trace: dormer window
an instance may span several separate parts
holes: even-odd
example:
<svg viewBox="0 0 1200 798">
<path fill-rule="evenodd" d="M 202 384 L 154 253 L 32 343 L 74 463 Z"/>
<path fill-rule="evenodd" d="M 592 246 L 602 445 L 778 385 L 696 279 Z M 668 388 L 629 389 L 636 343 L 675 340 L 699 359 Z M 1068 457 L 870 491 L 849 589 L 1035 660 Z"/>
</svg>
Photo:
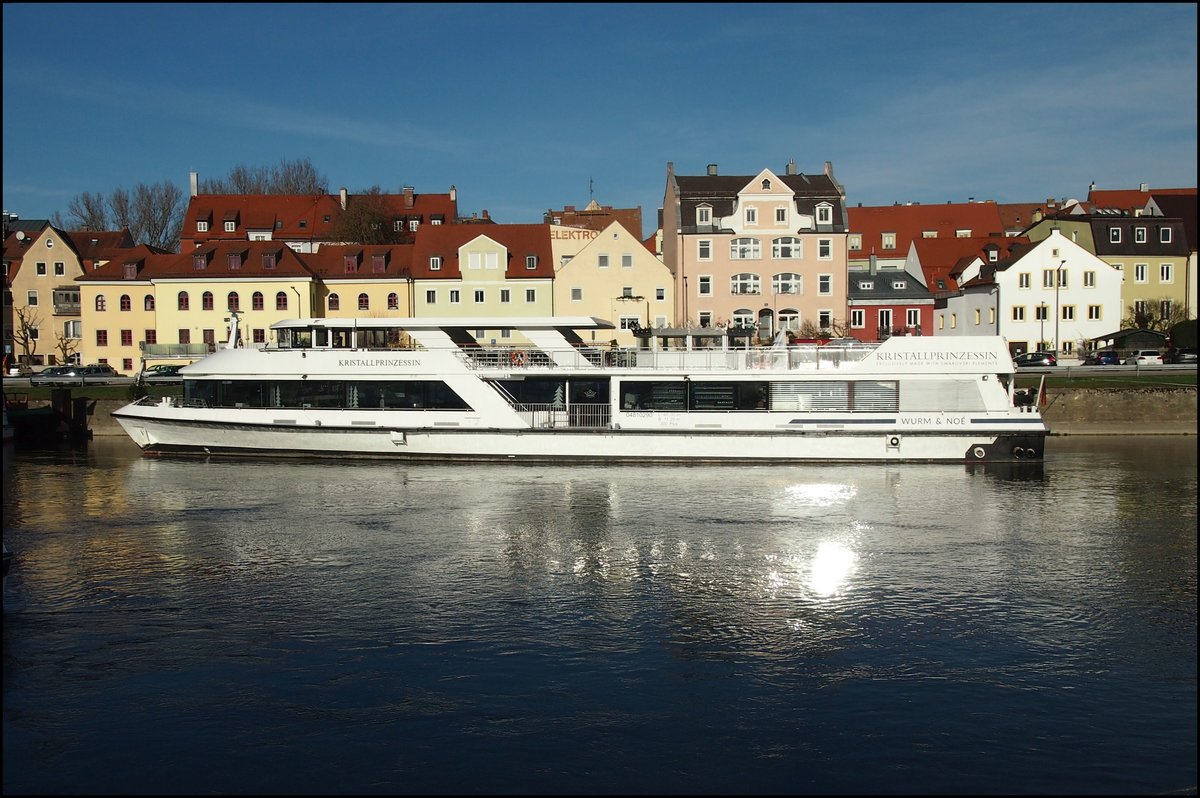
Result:
<svg viewBox="0 0 1200 798">
<path fill-rule="evenodd" d="M 372 255 L 372 272 L 377 274 L 385 272 L 385 256 L 381 254 Z"/>
<path fill-rule="evenodd" d="M 264 270 L 273 270 L 276 266 L 276 255 L 274 252 L 262 253 L 262 266 Z"/>
<path fill-rule="evenodd" d="M 123 264 L 123 275 L 124 279 L 129 280 L 135 279 L 137 274 L 137 264 L 132 262 Z"/>
<path fill-rule="evenodd" d="M 307 227 L 307 220 L 303 219 L 300 219 L 298 223 L 298 227 L 301 229 L 306 229 Z"/>
<path fill-rule="evenodd" d="M 352 255 L 348 255 L 343 258 L 344 273 L 355 273 L 357 270 L 357 258 Z"/>
<path fill-rule="evenodd" d="M 882 248 L 886 250 L 892 250 L 896 249 L 896 233 L 892 232 L 884 232 L 882 235 Z"/>
<path fill-rule="evenodd" d="M 988 262 L 994 263 L 998 261 L 998 250 L 994 249 L 990 249 L 988 252 Z"/>
<path fill-rule="evenodd" d="M 204 254 L 193 256 L 193 266 L 194 270 L 199 271 L 205 270 L 207 265 L 207 256 Z"/>
<path fill-rule="evenodd" d="M 1147 229 L 1144 227 L 1138 227 L 1134 229 L 1135 237 L 1135 243 L 1146 243 L 1147 239 Z"/>
<path fill-rule="evenodd" d="M 857 284 L 860 290 L 873 290 L 874 286 L 873 281 L 861 281 Z"/>
<path fill-rule="evenodd" d="M 225 232 L 231 233 L 236 231 L 236 221 L 224 221 L 224 228 Z"/>
<path fill-rule="evenodd" d="M 832 224 L 832 206 L 826 203 L 823 203 L 816 206 L 817 224 Z"/>
<path fill-rule="evenodd" d="M 527 270 L 535 270 L 537 267 L 538 259 L 536 255 L 526 255 L 526 266 Z"/>
<path fill-rule="evenodd" d="M 196 231 L 201 233 L 208 232 L 209 227 L 209 223 L 206 221 L 196 221 Z"/>
<path fill-rule="evenodd" d="M 761 189 L 764 191 L 771 191 L 771 183 L 769 179 L 764 179 L 761 184 Z"/>
<path fill-rule="evenodd" d="M 1169 227 L 1162 227 L 1160 230 L 1160 243 L 1171 243 L 1172 239 L 1172 229 Z"/>
<path fill-rule="evenodd" d="M 436 271 L 441 270 L 443 260 L 441 256 L 431 256 L 429 262 L 429 267 L 431 271 Z"/>
<path fill-rule="evenodd" d="M 892 289 L 897 290 L 902 290 L 906 289 L 906 281 L 901 280 L 897 280 L 892 282 Z"/>
<path fill-rule="evenodd" d="M 227 257 L 228 268 L 231 270 L 239 270 L 242 264 L 242 258 L 241 253 L 230 253 Z"/>
<path fill-rule="evenodd" d="M 711 207 L 707 206 L 699 206 L 697 209 L 697 224 L 703 225 L 707 225 L 711 224 Z"/>
<path fill-rule="evenodd" d="M 1109 243 L 1121 243 L 1121 229 L 1118 227 L 1110 227 L 1109 232 Z"/>
</svg>

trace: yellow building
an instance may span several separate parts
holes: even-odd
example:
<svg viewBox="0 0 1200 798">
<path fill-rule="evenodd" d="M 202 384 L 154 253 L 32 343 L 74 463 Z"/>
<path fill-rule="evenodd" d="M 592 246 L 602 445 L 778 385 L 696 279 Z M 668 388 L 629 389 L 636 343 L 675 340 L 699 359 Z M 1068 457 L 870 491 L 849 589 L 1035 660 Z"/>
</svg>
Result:
<svg viewBox="0 0 1200 798">
<path fill-rule="evenodd" d="M 674 295 L 672 275 L 663 262 L 623 225 L 615 221 L 596 235 L 583 239 L 587 242 L 557 267 L 554 283 L 554 307 L 557 315 L 574 316 L 595 316 L 617 323 L 615 338 L 619 346 L 632 346 L 637 342 L 630 330 L 640 327 L 668 327 L 674 324 Z M 553 234 L 561 228 L 552 228 Z"/>
<path fill-rule="evenodd" d="M 282 242 L 215 242 L 180 255 L 148 253 L 112 260 L 78 279 L 85 336 L 82 348 L 84 362 L 110 363 L 122 373 L 133 374 L 149 362 L 193 362 L 227 341 L 230 310 L 239 311 L 244 344 L 266 343 L 270 336 L 269 326 L 280 319 L 313 316 L 313 300 L 317 293 L 317 279 L 296 254 Z"/>
</svg>

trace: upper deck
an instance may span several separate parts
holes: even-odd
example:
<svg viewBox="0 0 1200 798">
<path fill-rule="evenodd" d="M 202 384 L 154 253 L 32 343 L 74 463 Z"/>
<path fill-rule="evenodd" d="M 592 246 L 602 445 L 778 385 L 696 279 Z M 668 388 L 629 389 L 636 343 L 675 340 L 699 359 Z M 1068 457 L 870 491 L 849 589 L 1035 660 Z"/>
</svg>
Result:
<svg viewBox="0 0 1200 798">
<path fill-rule="evenodd" d="M 693 373 L 751 370 L 793 372 L 818 371 L 884 374 L 917 373 L 1012 374 L 1015 370 L 1004 339 L 996 336 L 964 337 L 895 337 L 877 345 L 846 341 L 824 344 L 752 346 L 746 332 L 704 328 L 678 328 L 642 331 L 640 347 L 619 347 L 586 341 L 581 335 L 616 329 L 612 323 L 595 317 L 473 318 L 314 318 L 285 320 L 272 325 L 277 340 L 263 351 L 410 351 L 451 352 L 470 369 L 528 373 L 553 368 L 642 370 Z"/>
</svg>

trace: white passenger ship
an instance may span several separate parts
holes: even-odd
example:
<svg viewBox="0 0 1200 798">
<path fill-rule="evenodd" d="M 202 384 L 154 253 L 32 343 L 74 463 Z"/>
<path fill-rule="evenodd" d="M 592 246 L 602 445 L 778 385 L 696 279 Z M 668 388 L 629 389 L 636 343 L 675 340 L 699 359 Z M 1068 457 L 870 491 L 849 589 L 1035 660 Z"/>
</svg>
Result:
<svg viewBox="0 0 1200 798">
<path fill-rule="evenodd" d="M 895 461 L 1004 462 L 1042 459 L 1047 431 L 1031 392 L 1016 389 L 1014 364 L 1002 337 L 893 337 L 879 345 L 753 347 L 722 329 L 644 331 L 636 349 L 594 344 L 614 324 L 592 317 L 507 318 L 299 319 L 275 323 L 273 344 L 227 347 L 183 369 L 183 397 L 142 398 L 112 413 L 145 454 L 186 453 L 273 456 L 352 456 L 464 461 L 705 462 Z M 496 345 L 486 330 L 506 330 L 505 345 Z M 228 340 L 239 341 L 235 314 Z"/>
</svg>

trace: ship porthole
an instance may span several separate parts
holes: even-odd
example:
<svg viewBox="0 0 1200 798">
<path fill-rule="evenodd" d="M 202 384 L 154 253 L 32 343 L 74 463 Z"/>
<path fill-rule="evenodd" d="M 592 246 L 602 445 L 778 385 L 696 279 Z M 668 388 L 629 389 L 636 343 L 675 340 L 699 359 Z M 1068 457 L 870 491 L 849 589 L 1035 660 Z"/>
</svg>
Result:
<svg viewBox="0 0 1200 798">
<path fill-rule="evenodd" d="M 976 459 L 983 459 L 986 453 L 984 448 L 980 446 L 976 446 L 972 451 L 973 454 Z"/>
<path fill-rule="evenodd" d="M 1025 448 L 1017 446 L 1019 447 L 1014 447 L 1013 452 L 1014 456 L 1019 459 L 1025 456 Z"/>
<path fill-rule="evenodd" d="M 898 447 L 900 443 L 900 440 L 898 436 L 893 436 L 889 438 L 889 445 L 893 447 Z"/>
</svg>

